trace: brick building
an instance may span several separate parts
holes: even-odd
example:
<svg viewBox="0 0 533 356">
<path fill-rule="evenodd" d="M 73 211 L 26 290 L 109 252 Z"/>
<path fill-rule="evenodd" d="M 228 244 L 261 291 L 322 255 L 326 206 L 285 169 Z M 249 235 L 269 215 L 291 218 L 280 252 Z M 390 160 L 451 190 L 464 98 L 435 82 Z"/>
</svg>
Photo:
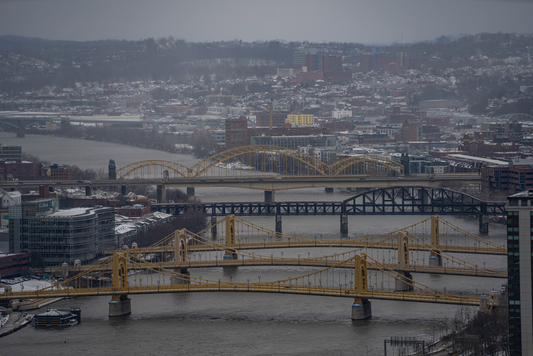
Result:
<svg viewBox="0 0 533 356">
<path fill-rule="evenodd" d="M 225 120 L 226 140 L 226 149 L 229 149 L 250 144 L 250 138 L 248 135 L 248 125 L 246 117 L 241 117 L 238 119 L 229 119 Z"/>
<path fill-rule="evenodd" d="M 507 153 L 507 155 L 502 155 L 507 157 L 509 153 L 515 153 L 517 156 L 519 153 L 519 145 L 515 142 L 496 142 L 498 143 L 490 142 L 485 142 L 482 137 L 475 139 L 468 135 L 465 135 L 463 141 L 459 146 L 459 150 L 467 151 L 469 155 L 479 157 L 495 157 L 502 156 L 500 153 Z"/>
<path fill-rule="evenodd" d="M 285 124 L 281 127 L 275 127 L 271 130 L 268 128 L 247 128 L 247 121 L 245 117 L 242 117 L 238 119 L 226 120 L 226 149 L 228 149 L 251 144 L 251 137 L 256 136 L 291 136 L 324 135 L 331 134 L 331 130 L 325 128 L 307 127 L 293 127 L 289 124 Z"/>
<path fill-rule="evenodd" d="M 405 121 L 402 126 L 401 133 L 401 141 L 405 142 L 414 141 L 420 141 L 422 138 L 422 127 L 419 125 L 415 123 L 410 123 L 409 121 Z"/>
<path fill-rule="evenodd" d="M 39 171 L 42 165 L 27 161 L 16 160 L 14 161 L 8 161 L 0 160 L 0 179 L 5 180 L 19 179 L 20 180 L 31 180 L 39 178 Z"/>
<path fill-rule="evenodd" d="M 533 160 L 514 160 L 512 165 L 506 166 L 483 166 L 481 171 L 482 187 L 484 190 L 507 193 L 513 193 L 525 190 L 533 189 Z"/>
<path fill-rule="evenodd" d="M 53 164 L 49 166 L 41 166 L 39 169 L 39 176 L 46 180 L 72 180 L 72 171 L 70 167 L 60 166 L 56 164 Z"/>
</svg>

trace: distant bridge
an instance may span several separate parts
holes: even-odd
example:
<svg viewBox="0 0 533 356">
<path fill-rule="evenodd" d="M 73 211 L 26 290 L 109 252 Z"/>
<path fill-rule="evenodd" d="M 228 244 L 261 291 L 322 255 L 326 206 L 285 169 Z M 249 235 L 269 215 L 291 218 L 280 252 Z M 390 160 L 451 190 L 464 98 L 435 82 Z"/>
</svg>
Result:
<svg viewBox="0 0 533 356">
<path fill-rule="evenodd" d="M 485 219 L 489 216 L 506 216 L 506 201 L 483 201 L 473 196 L 446 188 L 421 186 L 415 187 L 398 187 L 380 188 L 367 191 L 340 202 L 304 202 L 227 202 L 205 203 L 160 203 L 152 205 L 152 211 L 159 211 L 177 215 L 183 214 L 190 209 L 200 210 L 211 216 L 224 216 L 228 215 L 245 216 L 261 216 L 270 215 L 278 217 L 285 215 L 337 215 L 341 216 L 341 232 L 348 233 L 348 215 L 466 215 L 479 217 L 480 232 L 488 232 L 488 224 Z M 279 218 L 279 229 L 281 232 L 281 218 Z"/>
</svg>

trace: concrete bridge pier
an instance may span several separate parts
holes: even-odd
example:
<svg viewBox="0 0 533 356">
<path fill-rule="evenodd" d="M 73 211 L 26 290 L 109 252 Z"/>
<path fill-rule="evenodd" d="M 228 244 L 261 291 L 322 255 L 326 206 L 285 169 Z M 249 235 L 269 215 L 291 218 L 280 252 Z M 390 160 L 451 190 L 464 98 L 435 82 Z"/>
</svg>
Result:
<svg viewBox="0 0 533 356">
<path fill-rule="evenodd" d="M 342 236 L 347 236 L 348 232 L 348 216 L 346 215 L 341 215 L 340 218 L 340 231 Z"/>
<path fill-rule="evenodd" d="M 278 235 L 279 236 L 282 232 L 282 216 L 280 215 L 276 215 L 275 218 L 275 230 Z"/>
<path fill-rule="evenodd" d="M 121 192 L 122 196 L 125 196 L 127 193 L 127 186 L 122 185 L 121 188 Z"/>
<path fill-rule="evenodd" d="M 24 120 L 20 119 L 19 122 L 19 129 L 17 131 L 17 137 L 21 137 L 21 138 L 25 137 L 25 136 Z"/>
<path fill-rule="evenodd" d="M 410 284 L 412 279 L 412 276 L 410 272 L 402 271 L 397 271 L 398 275 L 395 279 L 395 291 L 399 292 L 400 291 L 405 291 L 409 292 L 413 291 L 413 286 Z"/>
<path fill-rule="evenodd" d="M 131 314 L 131 299 L 126 295 L 113 295 L 110 303 L 109 301 L 109 317 L 115 317 L 120 316 L 127 315 Z"/>
<path fill-rule="evenodd" d="M 489 230 L 488 217 L 484 215 L 480 215 L 479 218 L 479 232 L 482 233 L 489 233 Z"/>
<path fill-rule="evenodd" d="M 275 202 L 275 191 L 271 190 L 272 191 L 264 191 L 264 202 Z"/>
<path fill-rule="evenodd" d="M 431 252 L 429 260 L 429 266 L 433 266 L 442 267 L 442 257 L 440 253 L 436 252 Z"/>
<path fill-rule="evenodd" d="M 212 226 L 211 231 L 212 239 L 215 240 L 216 240 L 217 236 L 217 226 L 215 225 L 217 222 L 217 217 L 215 216 L 211 216 L 211 224 Z"/>
<path fill-rule="evenodd" d="M 183 276 L 177 276 L 172 278 L 171 283 L 175 285 L 183 285 L 190 284 L 190 273 L 187 268 L 181 268 L 179 267 L 174 269 L 174 272 Z"/>
<path fill-rule="evenodd" d="M 371 302 L 367 300 L 369 299 L 358 298 L 354 298 L 354 301 L 352 305 L 352 312 L 351 319 L 354 320 L 362 320 L 370 318 L 372 315 L 371 306 Z"/>
<path fill-rule="evenodd" d="M 195 188 L 193 187 L 187 187 L 186 194 L 187 192 L 187 196 L 194 196 L 195 194 Z"/>
<path fill-rule="evenodd" d="M 238 255 L 236 251 L 237 250 L 230 249 L 229 251 L 228 249 L 228 254 L 229 252 L 230 259 L 237 260 L 238 260 Z"/>
<path fill-rule="evenodd" d="M 86 196 L 90 197 L 92 194 L 92 187 L 90 186 L 86 186 L 85 189 L 85 196 Z"/>
<path fill-rule="evenodd" d="M 160 203 L 165 203 L 166 201 L 166 189 L 164 185 L 157 185 L 157 202 Z"/>
</svg>

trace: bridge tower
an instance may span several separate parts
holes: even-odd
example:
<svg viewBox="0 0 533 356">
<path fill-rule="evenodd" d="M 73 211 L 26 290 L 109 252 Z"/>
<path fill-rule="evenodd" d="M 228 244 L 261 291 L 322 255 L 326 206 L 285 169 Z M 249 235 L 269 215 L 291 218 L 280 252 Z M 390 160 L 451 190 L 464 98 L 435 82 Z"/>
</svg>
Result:
<svg viewBox="0 0 533 356">
<path fill-rule="evenodd" d="M 216 215 L 212 215 L 211 218 L 211 230 L 212 240 L 215 241 L 216 241 L 217 237 L 217 217 Z"/>
<path fill-rule="evenodd" d="M 366 254 L 356 255 L 354 260 L 355 264 L 355 269 L 354 274 L 355 280 L 354 286 L 355 292 L 364 293 L 368 293 L 368 286 L 367 267 Z M 354 299 L 352 306 L 352 311 L 351 320 L 361 320 L 370 318 L 372 316 L 371 307 L 371 303 L 365 298 L 359 297 Z"/>
<path fill-rule="evenodd" d="M 128 287 L 127 274 L 127 256 L 125 251 L 113 253 L 112 285 L 113 290 L 117 292 L 123 292 L 121 293 L 113 294 L 112 299 L 109 303 L 109 316 L 112 317 L 131 314 L 131 301 L 127 294 Z"/>
<path fill-rule="evenodd" d="M 395 291 L 413 291 L 413 286 L 409 282 L 409 280 L 412 280 L 412 276 L 410 272 L 404 271 L 407 266 L 410 266 L 409 251 L 409 244 L 408 233 L 405 231 L 398 233 L 398 261 L 399 265 L 397 273 L 398 273 L 398 277 L 395 280 Z"/>
<path fill-rule="evenodd" d="M 187 254 L 188 250 L 187 240 L 185 229 L 179 230 L 174 230 L 174 260 L 180 264 L 185 264 L 187 261 Z M 190 273 L 187 268 L 182 267 L 178 267 L 173 271 L 182 275 L 181 279 L 179 276 L 173 277 L 173 284 L 189 284 Z"/>
<path fill-rule="evenodd" d="M 236 238 L 235 237 L 236 232 L 235 231 L 235 219 L 234 215 L 230 215 L 226 217 L 226 240 L 225 242 L 226 246 L 230 247 L 234 247 Z M 232 249 L 231 255 L 230 255 L 232 259 L 237 259 L 238 257 L 236 251 Z"/>
<path fill-rule="evenodd" d="M 431 218 L 431 246 L 433 250 L 430 255 L 429 264 L 431 266 L 442 266 L 442 257 L 440 253 L 440 246 L 439 223 L 439 216 L 434 214 Z"/>
</svg>

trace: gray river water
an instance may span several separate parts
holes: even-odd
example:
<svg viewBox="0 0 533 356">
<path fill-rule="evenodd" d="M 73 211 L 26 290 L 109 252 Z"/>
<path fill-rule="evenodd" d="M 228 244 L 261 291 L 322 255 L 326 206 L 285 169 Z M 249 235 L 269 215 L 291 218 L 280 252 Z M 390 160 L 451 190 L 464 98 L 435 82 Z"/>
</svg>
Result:
<svg viewBox="0 0 533 356">
<path fill-rule="evenodd" d="M 0 355 L 220 355 L 383 355 L 383 341 L 393 336 L 414 337 L 428 341 L 432 339 L 430 327 L 435 321 L 453 317 L 458 307 L 448 305 L 372 300 L 372 319 L 362 321 L 350 320 L 352 298 L 245 293 L 220 293 L 132 295 L 132 315 L 108 319 L 108 297 L 89 297 L 60 301 L 52 306 L 57 308 L 80 307 L 82 311 L 82 324 L 63 330 L 38 329 L 27 327 L 0 340 Z M 0 142 L 5 145 L 21 145 L 24 151 L 56 163 L 77 165 L 84 169 L 107 169 L 108 159 L 115 159 L 118 167 L 141 160 L 152 159 L 172 160 L 191 167 L 197 161 L 194 157 L 99 142 L 33 135 L 19 138 L 10 133 L 0 132 Z M 268 267 L 213 268 L 191 269 L 191 275 L 206 278 L 238 281 L 257 280 L 260 275 L 262 281 L 283 279 L 317 271 L 309 267 Z M 414 279 L 430 286 L 460 293 L 489 293 L 492 289 L 499 290 L 504 279 L 422 274 L 414 273 Z M 311 217 L 283 217 L 283 232 L 299 236 L 323 238 L 340 238 L 339 216 L 315 216 Z M 422 216 L 349 216 L 349 237 L 369 236 L 399 229 L 424 220 Z M 226 201 L 263 201 L 263 192 L 220 188 L 196 188 L 196 196 L 205 202 Z M 307 189 L 276 193 L 276 201 L 338 201 L 351 197 L 353 193 L 338 191 L 326 195 L 322 189 Z M 461 255 L 460 257 L 476 264 L 498 269 L 506 268 L 506 256 Z M 293 248 L 284 251 L 284 256 L 319 256 L 344 251 L 340 248 Z M 471 233 L 478 234 L 478 220 L 464 217 L 444 217 L 448 221 Z M 497 243 L 505 243 L 506 231 L 504 226 L 491 224 L 489 234 L 484 237 Z M 246 220 L 270 229 L 274 228 L 274 217 L 247 217 Z M 264 255 L 274 254 L 279 256 L 281 250 L 268 250 L 259 252 Z"/>
</svg>

